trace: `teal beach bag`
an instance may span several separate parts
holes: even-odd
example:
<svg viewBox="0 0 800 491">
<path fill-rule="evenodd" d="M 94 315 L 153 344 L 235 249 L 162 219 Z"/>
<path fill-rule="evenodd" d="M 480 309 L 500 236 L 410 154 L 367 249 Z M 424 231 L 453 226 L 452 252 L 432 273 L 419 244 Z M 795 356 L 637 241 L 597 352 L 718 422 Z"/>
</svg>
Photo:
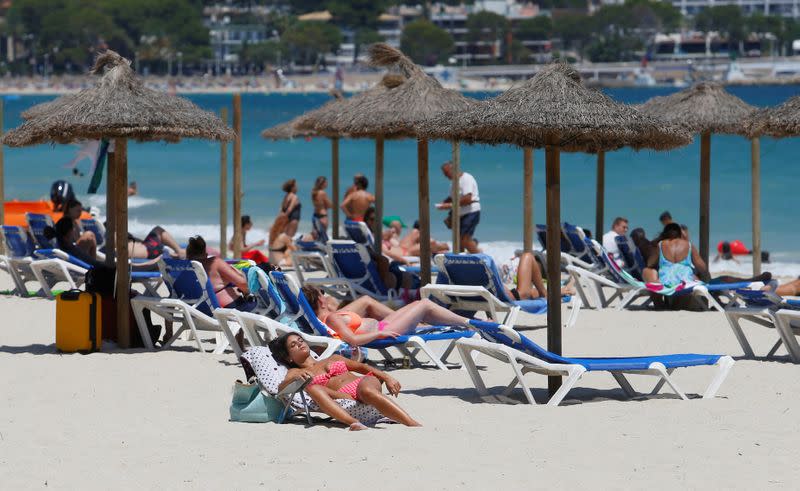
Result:
<svg viewBox="0 0 800 491">
<path fill-rule="evenodd" d="M 261 423 L 266 422 L 279 422 L 285 406 L 276 398 L 263 394 L 260 389 L 259 385 L 255 382 L 255 378 L 253 378 L 246 384 L 238 380 L 234 383 L 232 401 L 230 407 L 230 421 L 239 422 Z"/>
</svg>

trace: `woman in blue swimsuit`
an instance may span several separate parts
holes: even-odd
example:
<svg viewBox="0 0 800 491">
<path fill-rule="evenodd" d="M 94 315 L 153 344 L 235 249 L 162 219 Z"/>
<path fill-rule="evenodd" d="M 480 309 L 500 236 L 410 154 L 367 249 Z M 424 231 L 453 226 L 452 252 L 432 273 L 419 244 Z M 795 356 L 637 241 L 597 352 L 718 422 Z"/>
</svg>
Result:
<svg viewBox="0 0 800 491">
<path fill-rule="evenodd" d="M 680 225 L 672 223 L 667 225 L 661 235 L 661 239 L 657 248 L 653 250 L 648 260 L 648 265 L 643 274 L 645 281 L 653 283 L 660 283 L 667 287 L 673 287 L 683 283 L 698 282 L 699 278 L 707 276 L 707 267 L 697 251 L 688 240 L 682 238 L 682 231 Z"/>
</svg>

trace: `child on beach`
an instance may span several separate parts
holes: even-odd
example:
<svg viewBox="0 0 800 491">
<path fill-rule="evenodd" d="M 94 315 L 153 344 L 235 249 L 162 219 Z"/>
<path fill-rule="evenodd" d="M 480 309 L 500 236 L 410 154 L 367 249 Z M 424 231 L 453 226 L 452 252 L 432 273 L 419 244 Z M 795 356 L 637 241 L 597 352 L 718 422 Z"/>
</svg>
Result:
<svg viewBox="0 0 800 491">
<path fill-rule="evenodd" d="M 381 414 L 392 420 L 410 427 L 418 427 L 422 425 L 415 420 L 396 403 L 382 392 L 383 383 L 391 395 L 397 397 L 401 389 L 400 383 L 388 374 L 371 366 L 337 355 L 321 360 L 315 360 L 312 356 L 308 345 L 300 334 L 288 333 L 278 337 L 269 343 L 269 347 L 275 359 L 290 369 L 278 389 L 282 389 L 295 380 L 311 380 L 305 390 L 326 414 L 349 427 L 351 431 L 365 430 L 367 427 L 349 414 L 336 403 L 335 399 L 351 399 L 374 406 Z M 360 378 L 356 373 L 363 374 Z"/>
</svg>

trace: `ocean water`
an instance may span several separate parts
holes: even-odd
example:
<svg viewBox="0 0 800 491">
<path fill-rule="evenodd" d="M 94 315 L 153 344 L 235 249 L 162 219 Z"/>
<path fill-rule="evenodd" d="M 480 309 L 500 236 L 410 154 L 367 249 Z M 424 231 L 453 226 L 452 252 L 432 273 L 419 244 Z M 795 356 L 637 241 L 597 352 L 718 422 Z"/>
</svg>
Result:
<svg viewBox="0 0 800 491">
<path fill-rule="evenodd" d="M 189 140 L 179 143 L 129 143 L 129 178 L 138 182 L 140 195 L 130 199 L 130 230 L 143 236 L 153 225 L 160 224 L 182 240 L 199 233 L 214 241 L 218 237 L 220 144 Z M 330 142 L 324 138 L 272 142 L 260 138 L 260 130 L 285 121 L 329 100 L 325 94 L 244 94 L 243 99 L 243 212 L 252 216 L 256 226 L 251 240 L 263 236 L 280 207 L 282 182 L 296 177 L 303 206 L 301 231 L 310 229 L 310 190 L 317 175 L 330 176 Z M 605 227 L 618 215 L 629 218 L 632 228 L 641 226 L 652 236 L 659 230 L 658 215 L 668 209 L 677 221 L 687 224 L 692 232 L 698 229 L 699 185 L 699 139 L 687 147 L 667 152 L 621 150 L 606 155 Z M 505 261 L 522 242 L 522 150 L 511 146 L 462 146 L 462 168 L 475 176 L 480 186 L 483 219 L 475 234 L 488 252 Z M 769 269 L 787 275 L 800 275 L 800 244 L 792 195 L 800 190 L 800 139 L 762 139 L 762 245 L 774 258 Z M 751 239 L 750 142 L 742 137 L 712 135 L 711 242 L 739 239 L 749 246 Z M 48 196 L 51 182 L 64 178 L 73 183 L 84 203 L 104 209 L 104 194 L 87 196 L 89 161 L 78 165 L 86 177 L 73 176 L 65 166 L 77 153 L 77 145 L 41 145 L 35 147 L 5 150 L 6 199 L 36 199 Z M 416 145 L 412 139 L 385 143 L 385 213 L 400 215 L 410 224 L 417 216 Z M 596 157 L 584 154 L 561 154 L 562 220 L 594 229 Z M 374 142 L 370 140 L 343 140 L 340 145 L 340 164 L 343 186 L 359 171 L 372 180 L 374 173 Z M 747 86 L 728 89 L 755 106 L 775 105 L 800 92 L 799 86 Z M 450 144 L 443 142 L 430 143 L 430 186 L 433 203 L 448 194 L 448 181 L 440 174 L 439 165 L 450 157 Z M 544 153 L 534 151 L 534 211 L 536 223 L 545 223 Z M 4 128 L 13 128 L 21 123 L 20 112 L 51 97 L 42 96 L 5 97 Z M 638 103 L 676 90 L 665 88 L 607 89 L 611 97 L 627 103 Z M 230 95 L 190 95 L 189 99 L 212 112 L 232 103 Z M 443 224 L 444 213 L 431 209 L 432 235 L 444 241 L 450 236 Z M 748 271 L 750 262 L 717 264 L 716 269 Z M 472 97 L 485 98 L 494 94 L 474 93 Z M 232 160 L 232 145 L 228 145 L 229 165 Z"/>
</svg>

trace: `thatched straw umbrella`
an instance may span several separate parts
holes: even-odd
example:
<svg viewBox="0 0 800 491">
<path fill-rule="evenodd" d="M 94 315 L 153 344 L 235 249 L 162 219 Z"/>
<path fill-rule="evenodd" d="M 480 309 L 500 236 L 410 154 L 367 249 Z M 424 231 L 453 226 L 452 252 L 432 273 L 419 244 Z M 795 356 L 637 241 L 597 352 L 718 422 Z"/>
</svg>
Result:
<svg viewBox="0 0 800 491">
<path fill-rule="evenodd" d="M 376 43 L 369 48 L 370 61 L 374 66 L 389 67 L 399 70 L 401 77 L 385 77 L 377 87 L 353 97 L 337 109 L 300 122 L 297 127 L 310 128 L 322 133 L 331 132 L 348 135 L 357 138 L 374 138 L 376 142 L 376 206 L 377 218 L 374 232 L 376 242 L 380 248 L 383 210 L 383 139 L 417 138 L 416 125 L 444 111 L 461 111 L 470 108 L 476 102 L 463 96 L 456 91 L 444 89 L 436 80 L 428 75 L 398 50 L 383 43 Z M 418 163 L 421 275 L 423 284 L 430 282 L 430 239 L 428 157 L 428 140 L 421 137 L 418 141 Z"/>
<path fill-rule="evenodd" d="M 776 138 L 793 137 L 800 136 L 800 96 L 796 96 L 775 107 L 757 110 L 745 121 L 744 128 L 747 133 L 752 139 L 751 153 L 753 178 L 752 185 L 753 229 L 753 242 L 752 247 L 754 274 L 760 273 L 761 261 L 760 212 L 760 166 L 759 137 L 766 136 Z"/>
<path fill-rule="evenodd" d="M 600 92 L 584 87 L 576 69 L 563 64 L 554 63 L 541 70 L 534 77 L 496 97 L 465 111 L 444 113 L 422 124 L 418 131 L 422 137 L 439 138 L 477 143 L 500 144 L 508 143 L 531 148 L 546 148 L 547 252 L 548 300 L 548 348 L 555 353 L 561 353 L 560 245 L 560 154 L 561 150 L 592 152 L 614 150 L 625 146 L 663 150 L 688 144 L 692 139 L 687 132 L 641 113 L 635 109 L 612 100 Z M 555 392 L 560 384 L 560 377 L 550 377 L 550 389 Z"/>
<path fill-rule="evenodd" d="M 164 140 L 173 142 L 185 138 L 199 138 L 224 141 L 233 139 L 234 134 L 216 115 L 202 110 L 187 100 L 146 88 L 130 67 L 129 61 L 112 51 L 107 51 L 98 57 L 91 73 L 103 75 L 94 86 L 74 95 L 57 99 L 29 120 L 3 137 L 2 142 L 11 146 L 26 146 L 44 143 L 68 143 L 90 139 L 115 139 L 114 177 L 109 176 L 107 204 L 114 202 L 116 237 L 109 237 L 115 245 L 116 259 L 117 324 L 120 346 L 127 347 L 130 341 L 129 322 L 129 273 L 127 238 L 127 139 L 142 141 Z"/>
<path fill-rule="evenodd" d="M 746 135 L 742 122 L 756 109 L 728 92 L 719 83 L 702 82 L 670 96 L 655 97 L 639 107 L 641 111 L 681 126 L 687 130 L 701 135 L 700 162 L 700 214 L 699 247 L 702 258 L 708 263 L 709 254 L 710 210 L 710 143 L 711 133 Z M 754 140 L 753 145 L 759 145 Z"/>
<path fill-rule="evenodd" d="M 301 130 L 295 127 L 301 116 L 299 116 L 289 121 L 282 123 L 266 129 L 261 132 L 262 138 L 268 139 L 274 141 L 316 136 L 316 132 L 309 130 Z"/>
</svg>

